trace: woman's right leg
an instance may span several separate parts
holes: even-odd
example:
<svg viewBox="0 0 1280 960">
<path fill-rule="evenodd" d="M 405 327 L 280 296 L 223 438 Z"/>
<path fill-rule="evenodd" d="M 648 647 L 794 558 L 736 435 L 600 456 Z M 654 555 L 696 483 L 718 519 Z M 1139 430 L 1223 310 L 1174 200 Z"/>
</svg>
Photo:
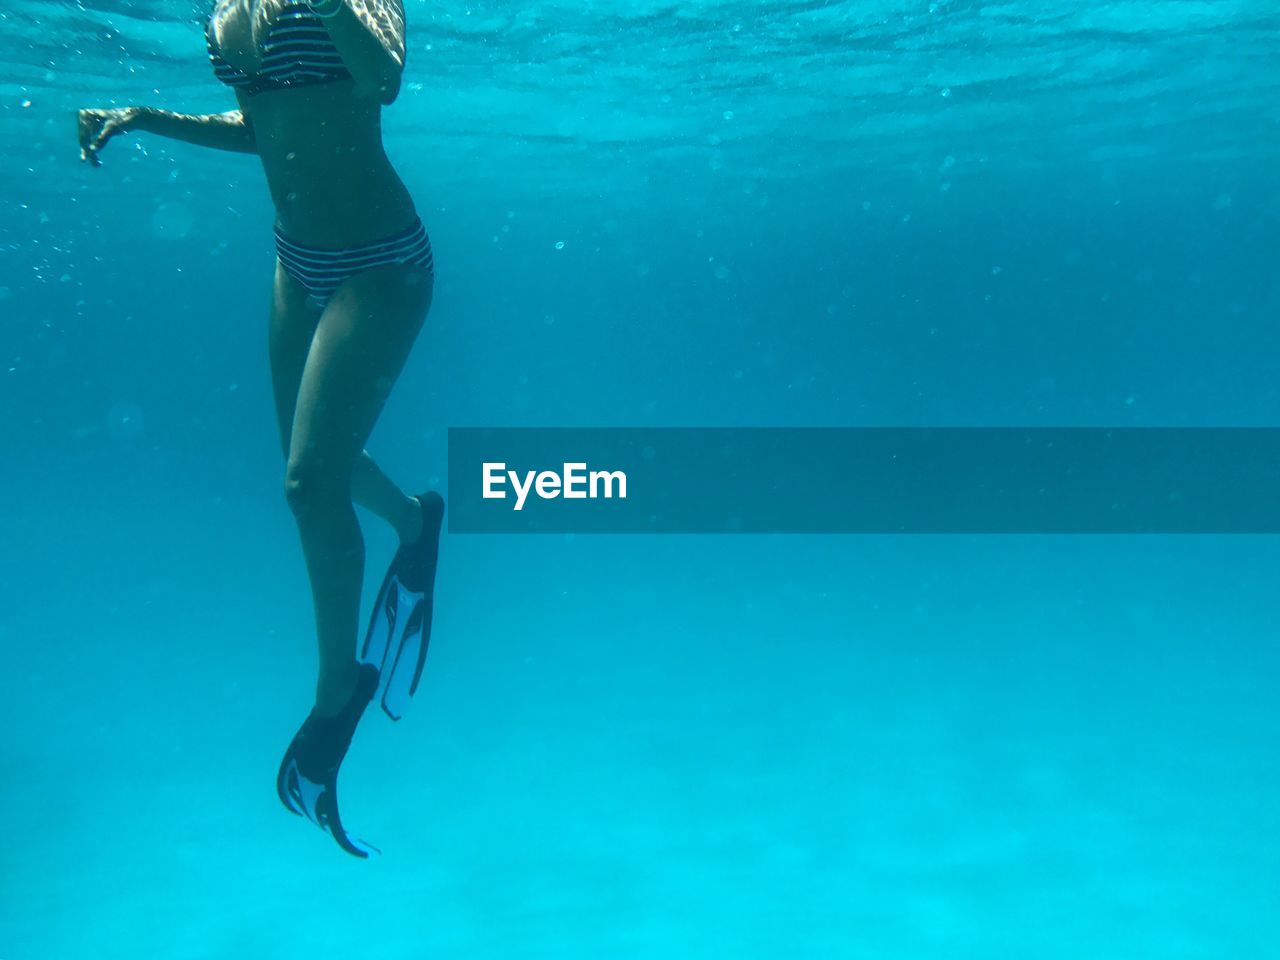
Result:
<svg viewBox="0 0 1280 960">
<path fill-rule="evenodd" d="M 283 454 L 287 459 L 299 387 L 321 312 L 301 285 L 277 264 L 270 315 L 269 335 L 270 361 L 274 399 Z M 420 534 L 422 520 L 419 502 L 404 493 L 378 466 L 365 450 L 354 467 L 352 478 L 352 495 L 355 502 L 387 521 L 404 541 L 411 542 Z"/>
</svg>

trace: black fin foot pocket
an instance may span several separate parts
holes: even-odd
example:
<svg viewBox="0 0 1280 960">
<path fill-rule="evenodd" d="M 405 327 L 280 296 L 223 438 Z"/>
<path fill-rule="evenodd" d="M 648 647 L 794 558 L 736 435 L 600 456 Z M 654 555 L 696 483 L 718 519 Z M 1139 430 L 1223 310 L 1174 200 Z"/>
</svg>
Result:
<svg viewBox="0 0 1280 960">
<path fill-rule="evenodd" d="M 375 847 L 350 835 L 343 826 L 338 808 L 337 777 L 358 723 L 373 695 L 378 683 L 377 671 L 362 664 L 356 691 L 341 712 L 331 717 L 320 716 L 313 710 L 294 737 L 283 758 L 277 776 L 277 791 L 282 804 L 291 812 L 304 817 L 332 836 L 342 849 L 357 857 L 366 858 L 379 852 Z"/>
</svg>

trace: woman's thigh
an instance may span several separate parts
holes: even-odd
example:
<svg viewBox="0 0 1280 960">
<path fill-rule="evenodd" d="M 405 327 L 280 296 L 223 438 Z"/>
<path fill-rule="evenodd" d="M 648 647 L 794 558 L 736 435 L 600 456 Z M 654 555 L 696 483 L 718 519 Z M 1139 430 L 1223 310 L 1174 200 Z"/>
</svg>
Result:
<svg viewBox="0 0 1280 960">
<path fill-rule="evenodd" d="M 431 304 L 434 280 L 428 271 L 413 265 L 389 265 L 362 272 L 345 282 L 327 304 L 311 338 L 296 395 L 288 452 L 291 481 L 307 478 L 314 485 L 319 479 L 349 485 L 350 473 L 406 361 Z"/>
<path fill-rule="evenodd" d="M 283 452 L 288 455 L 296 402 L 309 351 L 322 313 L 314 303 L 303 286 L 286 272 L 277 261 L 269 319 L 269 352 L 273 394 L 279 434 Z"/>
</svg>

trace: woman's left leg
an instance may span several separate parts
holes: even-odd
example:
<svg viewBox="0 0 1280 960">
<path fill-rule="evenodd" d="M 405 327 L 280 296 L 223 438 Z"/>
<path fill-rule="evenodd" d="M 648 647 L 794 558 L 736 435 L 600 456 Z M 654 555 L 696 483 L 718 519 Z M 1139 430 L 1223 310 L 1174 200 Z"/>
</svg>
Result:
<svg viewBox="0 0 1280 960">
<path fill-rule="evenodd" d="M 320 661 L 316 700 L 317 711 L 325 716 L 338 712 L 349 700 L 358 679 L 355 654 L 365 549 L 352 501 L 353 474 L 366 441 L 405 362 L 431 304 L 432 274 L 418 266 L 395 265 L 376 268 L 352 277 L 333 296 L 319 320 L 301 378 L 290 437 L 286 473 L 286 496 L 297 522 L 312 588 Z"/>
</svg>

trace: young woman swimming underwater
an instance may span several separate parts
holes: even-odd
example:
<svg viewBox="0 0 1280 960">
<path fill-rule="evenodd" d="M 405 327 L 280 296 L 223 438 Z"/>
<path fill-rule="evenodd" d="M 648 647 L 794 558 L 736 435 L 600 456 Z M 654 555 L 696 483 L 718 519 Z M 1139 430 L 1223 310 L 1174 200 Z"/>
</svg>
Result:
<svg viewBox="0 0 1280 960">
<path fill-rule="evenodd" d="M 363 448 L 430 309 L 434 282 L 432 247 L 408 191 L 383 152 L 380 114 L 397 96 L 405 60 L 405 17 L 399 0 L 218 0 L 206 26 L 207 45 L 215 76 L 235 92 L 240 109 L 218 114 L 190 115 L 144 107 L 79 111 L 81 159 L 97 167 L 105 144 L 123 133 L 146 132 L 201 146 L 259 155 L 276 210 L 276 264 L 269 319 L 270 360 L 277 420 L 285 461 L 285 496 L 296 519 L 313 595 L 320 664 L 314 706 L 286 751 L 276 780 L 282 804 L 328 831 L 345 851 L 364 858 L 375 848 L 348 835 L 338 814 L 337 773 L 366 707 L 376 699 L 397 720 L 417 686 L 427 648 L 443 501 L 434 491 L 407 497 L 382 471 Z M 401 543 L 378 596 L 364 642 L 357 652 L 365 547 L 353 503 L 366 507 L 397 529 Z"/>
</svg>

